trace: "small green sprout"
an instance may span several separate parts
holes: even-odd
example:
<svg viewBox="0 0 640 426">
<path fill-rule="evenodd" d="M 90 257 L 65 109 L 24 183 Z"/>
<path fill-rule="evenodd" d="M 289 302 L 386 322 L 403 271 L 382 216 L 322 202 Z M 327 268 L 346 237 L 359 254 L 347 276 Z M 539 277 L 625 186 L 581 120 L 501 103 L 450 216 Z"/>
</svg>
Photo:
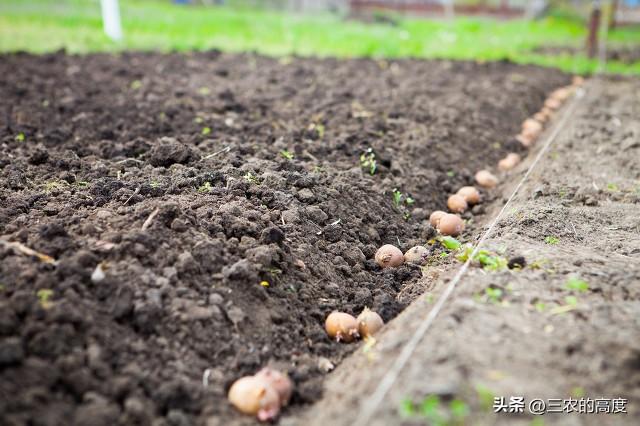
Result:
<svg viewBox="0 0 640 426">
<path fill-rule="evenodd" d="M 392 193 L 392 197 L 393 203 L 395 207 L 399 207 L 401 205 L 402 199 L 403 196 L 401 192 L 396 189 L 394 189 Z"/>
<path fill-rule="evenodd" d="M 586 393 L 585 392 L 584 388 L 580 387 L 581 386 L 576 386 L 571 389 L 570 394 L 573 398 L 580 398 L 584 397 Z"/>
<path fill-rule="evenodd" d="M 545 311 L 546 307 L 546 304 L 542 302 L 536 302 L 534 305 L 535 309 L 539 312 L 541 313 Z"/>
<path fill-rule="evenodd" d="M 51 305 L 50 299 L 53 295 L 53 291 L 49 289 L 39 289 L 36 294 L 39 300 L 39 302 L 42 308 L 46 309 L 50 307 Z"/>
<path fill-rule="evenodd" d="M 566 304 L 570 306 L 577 306 L 578 302 L 578 301 L 577 297 L 573 296 L 566 296 L 565 299 L 564 298 Z"/>
<path fill-rule="evenodd" d="M 325 127 L 323 124 L 319 123 L 313 123 L 309 126 L 309 130 L 315 130 L 319 138 L 321 139 L 324 137 L 325 131 Z"/>
<path fill-rule="evenodd" d="M 461 400 L 456 398 L 451 401 L 449 405 L 449 409 L 454 420 L 462 420 L 466 418 L 469 414 L 470 410 L 468 406 L 465 402 Z"/>
<path fill-rule="evenodd" d="M 608 191 L 613 192 L 619 192 L 619 188 L 617 184 L 613 183 L 608 183 L 606 186 Z"/>
<path fill-rule="evenodd" d="M 198 186 L 197 191 L 203 193 L 207 193 L 211 192 L 213 188 L 210 182 L 207 181 L 199 187 Z"/>
<path fill-rule="evenodd" d="M 479 384 L 475 388 L 477 394 L 481 409 L 488 411 L 492 409 L 494 402 L 495 395 L 493 391 L 488 388 L 484 386 Z"/>
<path fill-rule="evenodd" d="M 570 277 L 567 281 L 565 285 L 565 289 L 572 291 L 585 292 L 589 290 L 589 284 L 585 281 L 579 278 L 575 277 Z"/>
<path fill-rule="evenodd" d="M 408 195 L 402 195 L 404 194 L 395 188 L 394 188 L 392 193 L 392 197 L 393 205 L 397 208 L 403 207 L 404 205 L 409 206 L 413 205 L 416 202 L 413 198 Z"/>
<path fill-rule="evenodd" d="M 44 184 L 44 191 L 48 193 L 53 191 L 56 190 L 65 188 L 68 184 L 67 182 L 62 180 L 59 181 L 55 180 L 51 180 L 53 181 L 49 181 Z"/>
<path fill-rule="evenodd" d="M 87 188 L 89 186 L 89 182 L 87 181 L 77 181 L 76 184 L 79 188 Z"/>
<path fill-rule="evenodd" d="M 211 128 L 209 127 L 203 127 L 201 132 L 203 136 L 204 135 L 209 135 L 211 132 Z"/>
<path fill-rule="evenodd" d="M 496 255 L 489 251 L 485 250 L 479 250 L 474 256 L 472 260 L 478 261 L 484 270 L 495 272 L 506 268 L 508 263 L 507 259 L 505 257 Z M 461 253 L 457 255 L 457 259 L 461 262 L 466 262 L 473 253 L 474 247 L 468 244 Z"/>
<path fill-rule="evenodd" d="M 259 178 L 251 173 L 252 172 L 247 172 L 243 177 L 247 182 L 258 185 L 260 182 Z"/>
<path fill-rule="evenodd" d="M 455 176 L 455 172 L 451 170 L 452 171 L 447 171 L 447 173 L 446 173 L 448 177 L 453 177 Z"/>
<path fill-rule="evenodd" d="M 377 170 L 377 165 L 376 156 L 372 148 L 368 148 L 365 152 L 360 155 L 360 164 L 362 168 L 368 171 L 370 175 L 374 175 Z"/>
<path fill-rule="evenodd" d="M 443 236 L 438 238 L 438 240 L 446 249 L 451 250 L 457 250 L 462 246 L 461 242 L 454 238 L 455 237 L 447 236 Z"/>
<path fill-rule="evenodd" d="M 198 89 L 198 93 L 201 95 L 206 95 L 210 94 L 210 89 L 207 87 L 201 87 Z"/>
<path fill-rule="evenodd" d="M 414 404 L 412 400 L 408 398 L 405 398 L 400 402 L 399 413 L 402 418 L 410 418 L 414 416 L 416 412 Z"/>
<path fill-rule="evenodd" d="M 422 416 L 426 419 L 432 424 L 437 425 L 443 424 L 444 420 L 443 416 L 440 409 L 440 398 L 436 395 L 430 395 L 425 398 L 422 402 L 420 409 Z"/>
<path fill-rule="evenodd" d="M 150 183 L 151 188 L 155 189 L 160 187 L 161 185 L 159 181 L 157 180 L 152 180 Z"/>
<path fill-rule="evenodd" d="M 294 159 L 294 154 L 286 149 L 281 151 L 280 152 L 281 157 L 285 159 L 285 160 L 289 160 L 289 161 Z"/>
<path fill-rule="evenodd" d="M 22 131 L 15 136 L 15 140 L 19 142 L 21 142 L 25 141 L 25 135 Z"/>
<path fill-rule="evenodd" d="M 194 122 L 198 124 L 200 124 L 204 122 L 204 119 L 201 117 L 198 116 L 194 118 Z"/>
<path fill-rule="evenodd" d="M 135 80 L 131 82 L 130 87 L 133 90 L 137 90 L 141 88 L 142 86 L 142 82 L 139 80 Z"/>
<path fill-rule="evenodd" d="M 448 405 L 442 401 L 438 395 L 428 395 L 418 404 L 414 403 L 410 398 L 404 398 L 400 403 L 398 411 L 400 416 L 404 419 L 421 419 L 432 426 L 458 425 L 464 424 L 464 420 L 469 414 L 470 410 L 465 402 L 457 398 L 452 400 Z"/>
<path fill-rule="evenodd" d="M 548 236 L 546 237 L 545 237 L 544 241 L 546 244 L 553 245 L 558 244 L 560 240 L 557 237 L 553 236 Z"/>
<path fill-rule="evenodd" d="M 507 267 L 508 262 L 506 258 L 500 256 L 494 255 L 487 253 L 483 253 L 482 249 L 477 255 L 477 259 L 483 267 L 484 270 L 491 271 L 498 271 L 503 269 Z"/>
<path fill-rule="evenodd" d="M 489 287 L 485 289 L 485 295 L 488 301 L 495 304 L 499 304 L 502 299 L 503 293 L 502 289 Z"/>
</svg>

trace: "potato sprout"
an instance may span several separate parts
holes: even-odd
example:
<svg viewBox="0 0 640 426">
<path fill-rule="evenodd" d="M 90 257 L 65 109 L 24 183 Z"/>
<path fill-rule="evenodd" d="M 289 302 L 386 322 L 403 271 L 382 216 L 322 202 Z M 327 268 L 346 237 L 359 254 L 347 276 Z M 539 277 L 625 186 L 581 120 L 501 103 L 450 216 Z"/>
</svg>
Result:
<svg viewBox="0 0 640 426">
<path fill-rule="evenodd" d="M 261 421 L 268 421 L 274 419 L 278 415 L 280 408 L 280 398 L 277 391 L 267 381 L 260 377 L 254 376 L 245 376 L 233 383 L 228 393 L 228 398 L 234 407 L 244 414 L 255 415 Z"/>
<path fill-rule="evenodd" d="M 325 330 L 330 337 L 338 342 L 342 341 L 343 342 L 348 343 L 353 341 L 359 337 L 358 324 L 356 318 L 349 314 L 341 312 L 332 312 L 327 318 L 325 322 Z"/>
<path fill-rule="evenodd" d="M 404 255 L 405 262 L 415 264 L 422 264 L 426 261 L 429 252 L 427 248 L 423 246 L 415 246 L 408 250 Z"/>
<path fill-rule="evenodd" d="M 442 216 L 443 216 L 448 213 L 443 211 L 437 210 L 433 212 L 432 212 L 429 218 L 430 223 L 432 227 L 437 228 L 438 223 Z"/>
<path fill-rule="evenodd" d="M 464 197 L 455 193 L 448 198 L 447 205 L 450 211 L 457 213 L 462 213 L 469 207 Z"/>
<path fill-rule="evenodd" d="M 358 316 L 357 320 L 359 333 L 363 338 L 367 338 L 374 334 L 384 326 L 384 323 L 381 317 L 375 312 L 365 307 L 362 313 Z"/>
</svg>

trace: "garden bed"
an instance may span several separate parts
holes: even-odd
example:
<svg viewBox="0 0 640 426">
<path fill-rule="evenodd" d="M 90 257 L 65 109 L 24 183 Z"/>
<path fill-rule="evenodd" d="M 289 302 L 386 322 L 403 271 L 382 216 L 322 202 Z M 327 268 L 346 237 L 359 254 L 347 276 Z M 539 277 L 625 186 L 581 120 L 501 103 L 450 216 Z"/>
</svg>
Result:
<svg viewBox="0 0 640 426">
<path fill-rule="evenodd" d="M 368 305 L 389 321 L 426 288 L 420 268 L 408 266 L 382 271 L 372 259 L 377 247 L 389 242 L 405 250 L 435 235 L 426 218 L 433 209 L 445 207 L 448 194 L 471 181 L 476 170 L 492 166 L 508 152 L 520 149 L 513 139 L 523 120 L 539 110 L 549 92 L 570 80 L 559 71 L 504 63 L 398 60 L 273 59 L 255 55 L 126 53 L 71 56 L 62 52 L 41 56 L 5 54 L 0 62 L 0 112 L 4 118 L 0 133 L 0 237 L 53 257 L 39 260 L 5 244 L 0 250 L 0 424 L 26 424 L 148 424 L 159 416 L 168 424 L 248 422 L 223 401 L 230 382 L 269 363 L 288 372 L 297 386 L 286 414 L 295 414 L 321 396 L 323 376 L 357 346 L 330 342 L 323 329 L 324 316 L 336 309 L 356 314 Z M 466 214 L 471 236 L 483 205 Z M 208 386 L 201 384 L 206 369 Z"/>
</svg>

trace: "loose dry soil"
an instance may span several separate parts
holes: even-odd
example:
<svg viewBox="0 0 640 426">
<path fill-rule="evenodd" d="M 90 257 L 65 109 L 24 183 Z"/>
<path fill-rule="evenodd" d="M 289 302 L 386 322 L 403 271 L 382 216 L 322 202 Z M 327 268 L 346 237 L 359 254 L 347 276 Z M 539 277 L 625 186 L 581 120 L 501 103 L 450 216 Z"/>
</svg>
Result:
<svg viewBox="0 0 640 426">
<path fill-rule="evenodd" d="M 476 266 L 466 273 L 401 374 L 369 425 L 423 424 L 419 414 L 402 417 L 407 400 L 418 406 L 428 396 L 438 396 L 444 419 L 452 412 L 446 407 L 457 398 L 471 411 L 462 424 L 485 425 L 640 425 L 640 120 L 640 80 L 607 79 L 588 82 L 586 98 L 579 100 L 574 118 L 564 127 L 507 209 L 482 247 L 510 258 L 524 256 L 527 266 L 523 269 L 488 272 Z M 374 350 L 359 351 L 339 367 L 327 382 L 326 398 L 306 413 L 309 424 L 352 424 L 419 323 L 423 320 L 456 270 L 445 266 L 433 290 L 420 297 L 379 335 Z M 550 414 L 540 417 L 529 414 L 493 414 L 493 397 L 524 397 L 527 404 L 533 399 L 627 398 L 627 414 Z M 508 177 L 510 184 L 504 187 L 504 199 L 497 201 L 485 219 L 494 217 L 530 165 L 533 155 Z M 365 366 L 368 374 L 353 374 L 353 370 Z M 588 286 L 573 284 L 580 280 Z"/>
<path fill-rule="evenodd" d="M 425 220 L 431 209 L 443 208 L 449 192 L 472 182 L 472 174 L 519 147 L 513 140 L 522 120 L 537 111 L 550 91 L 569 82 L 569 76 L 556 71 L 510 64 L 404 60 L 394 61 L 273 58 L 212 52 L 192 54 L 129 54 L 73 56 L 61 52 L 42 56 L 18 54 L 0 56 L 0 239 L 20 243 L 56 259 L 50 264 L 0 244 L 0 423 L 8 425 L 204 425 L 252 423 L 238 414 L 224 400 L 231 381 L 268 363 L 289 372 L 297 388 L 282 421 L 298 424 L 311 404 L 321 397 L 327 367 L 358 351 L 330 382 L 376 378 L 361 360 L 360 345 L 330 342 L 323 330 L 324 317 L 335 308 L 355 314 L 368 305 L 389 321 L 420 295 L 437 285 L 439 272 L 455 269 L 457 260 L 437 257 L 426 271 L 408 266 L 382 272 L 372 260 L 376 247 L 389 242 L 405 250 L 435 235 Z M 487 365 L 519 380 L 500 389 L 524 392 L 532 386 L 569 384 L 571 377 L 588 391 L 629 392 L 638 381 L 638 348 L 629 322 L 638 318 L 637 267 L 637 193 L 631 192 L 638 133 L 631 126 L 638 84 L 619 83 L 582 115 L 594 123 L 575 128 L 585 133 L 573 146 L 606 150 L 600 155 L 586 150 L 579 161 L 560 151 L 553 181 L 538 175 L 540 195 L 528 205 L 523 202 L 500 228 L 507 251 L 525 255 L 530 262 L 549 258 L 549 265 L 519 273 L 481 274 L 451 306 L 464 314 L 445 312 L 420 356 L 400 394 L 414 395 L 413 384 L 464 386 Z M 556 316 L 531 310 L 531 299 L 563 303 L 562 283 L 569 272 L 578 272 L 592 284 L 576 310 Z M 313 422 L 350 423 L 351 397 L 366 396 L 370 384 L 336 401 L 334 390 Z M 471 296 L 489 284 L 504 286 L 513 281 L 509 307 L 474 302 Z M 376 346 L 383 360 L 387 340 L 401 342 L 412 329 L 411 322 L 394 321 Z M 537 380 L 510 375 L 519 367 L 531 372 L 534 366 L 555 366 L 562 374 Z M 484 205 L 467 214 L 469 238 L 482 230 Z M 371 147 L 378 165 L 374 175 L 360 166 L 360 155 Z M 556 233 L 562 243 L 540 249 L 536 243 L 547 233 Z M 385 416 L 395 415 L 395 401 L 381 408 Z M 392 201 L 394 188 L 404 194 L 398 206 Z M 567 170 L 584 166 L 585 180 Z M 591 174 L 604 173 L 592 191 Z M 615 364 L 598 376 L 592 369 Z M 406 315 L 423 315 L 419 304 Z M 484 195 L 488 206 L 499 192 Z M 607 191 L 607 183 L 617 183 L 617 191 Z M 620 108 L 615 115 L 608 108 L 613 102 Z M 496 355 L 496 338 L 504 350 Z M 201 383 L 208 368 L 208 387 Z M 332 417 L 341 406 L 343 417 Z"/>
</svg>

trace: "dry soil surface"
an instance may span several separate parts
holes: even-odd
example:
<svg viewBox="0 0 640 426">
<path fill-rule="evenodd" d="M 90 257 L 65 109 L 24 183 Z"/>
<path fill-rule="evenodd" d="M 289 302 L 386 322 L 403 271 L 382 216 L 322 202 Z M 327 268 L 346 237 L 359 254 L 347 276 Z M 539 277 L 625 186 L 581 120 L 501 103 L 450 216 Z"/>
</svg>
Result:
<svg viewBox="0 0 640 426">
<path fill-rule="evenodd" d="M 578 102 L 575 116 L 566 124 L 498 222 L 482 248 L 510 257 L 523 256 L 527 261 L 524 269 L 488 272 L 476 266 L 466 272 L 385 399 L 375 410 L 369 425 L 424 423 L 419 406 L 425 401 L 433 407 L 437 396 L 440 409 L 426 408 L 427 418 L 454 419 L 453 424 L 639 425 L 640 421 L 640 120 L 640 80 L 607 79 L 588 82 L 586 97 Z M 326 383 L 326 397 L 307 412 L 306 424 L 352 425 L 404 345 L 434 304 L 454 270 L 445 271 L 433 291 L 423 295 L 390 324 L 366 353 L 362 348 L 342 364 Z M 493 414 L 493 397 L 523 396 L 527 404 L 533 399 L 628 398 L 627 414 L 548 414 L 540 418 L 525 411 L 521 414 Z M 504 192 L 506 198 L 531 163 L 530 159 L 509 177 L 512 183 Z M 417 407 L 410 416 L 409 400 Z"/>
</svg>

